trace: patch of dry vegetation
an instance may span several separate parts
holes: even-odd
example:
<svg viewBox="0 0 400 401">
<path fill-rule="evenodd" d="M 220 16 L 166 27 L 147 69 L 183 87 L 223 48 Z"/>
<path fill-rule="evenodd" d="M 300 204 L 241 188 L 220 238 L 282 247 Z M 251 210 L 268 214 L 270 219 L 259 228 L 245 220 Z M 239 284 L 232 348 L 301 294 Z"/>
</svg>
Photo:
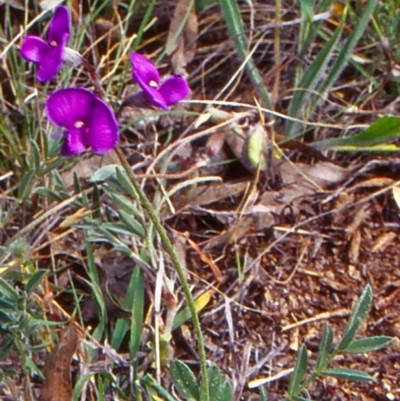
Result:
<svg viewBox="0 0 400 401">
<path fill-rule="evenodd" d="M 125 107 L 120 110 L 120 122 L 124 132 L 119 146 L 170 235 L 195 297 L 202 296 L 200 316 L 208 359 L 219 366 L 232 382 L 235 400 L 260 400 L 259 388 L 250 388 L 255 379 L 265 379 L 270 401 L 283 399 L 302 342 L 315 357 L 325 322 L 330 321 L 336 336 L 342 333 L 352 308 L 366 284 L 371 284 L 374 296 L 371 313 L 360 335 L 394 335 L 395 341 L 384 350 L 360 356 L 339 356 L 334 364 L 366 371 L 377 381 L 368 384 L 330 378 L 318 379 L 309 386 L 307 396 L 320 400 L 393 400 L 400 397 L 398 381 L 400 324 L 399 207 L 392 195 L 398 186 L 399 160 L 397 154 L 320 151 L 310 146 L 315 141 L 348 134 L 347 127 L 370 124 L 379 116 L 397 111 L 399 87 L 392 74 L 396 61 L 391 38 L 384 52 L 371 25 L 354 51 L 354 56 L 322 103 L 306 117 L 304 136 L 284 141 L 285 115 L 294 90 L 293 79 L 299 66 L 307 67 L 340 23 L 340 8 L 322 22 L 320 35 L 299 55 L 299 9 L 290 2 L 282 2 L 278 20 L 275 7 L 256 1 L 240 5 L 255 63 L 270 94 L 275 113 L 260 113 L 256 89 L 249 81 L 216 3 L 198 11 L 197 51 L 185 63 L 178 56 L 170 69 L 168 56 L 160 66 L 166 72 L 174 68 L 186 71 L 192 91 L 190 100 L 169 113 Z M 15 47 L 8 51 L 0 69 L 2 118 L 0 175 L 2 222 L 2 275 L 21 290 L 37 269 L 47 269 L 46 279 L 35 291 L 34 299 L 42 308 L 43 318 L 63 323 L 70 318 L 83 334 L 76 354 L 81 364 L 73 363 L 72 372 L 74 380 L 89 372 L 112 372 L 115 386 L 102 387 L 110 377 L 100 375 L 86 383 L 87 399 L 99 399 L 98 391 L 108 395 L 101 399 L 124 399 L 122 394 L 137 391 L 129 381 L 131 374 L 129 332 L 135 294 L 125 298 L 135 266 L 143 271 L 143 330 L 137 344 L 135 374 L 144 377 L 148 372 L 169 390 L 171 384 L 166 364 L 172 357 L 184 361 L 198 374 L 200 364 L 189 318 L 171 331 L 176 314 L 186 305 L 177 276 L 140 204 L 128 186 L 114 181 L 89 181 L 94 168 L 121 163 L 113 152 L 102 159 L 88 154 L 71 166 L 70 162 L 58 162 L 57 154 L 45 150 L 48 125 L 42 118 L 42 98 L 27 102 L 38 95 L 33 73 L 22 69 Z M 174 3 L 158 1 L 139 44 L 136 39 L 145 6 L 131 10 L 126 3 L 102 8 L 79 36 L 84 56 L 98 67 L 99 82 L 117 110 L 133 82 L 124 66 L 133 44 L 155 60 L 164 53 Z M 42 381 L 36 376 L 29 382 L 18 349 L 0 363 L 2 371 L 16 370 L 0 386 L 2 400 L 29 399 L 25 383 L 32 387 L 31 400 L 39 395 Z M 2 52 L 17 35 L 26 17 L 30 21 L 37 11 L 33 6 L 26 12 L 13 3 L 0 6 L 4 38 Z M 259 123 L 266 138 L 263 171 L 247 160 L 248 139 Z M 81 29 L 92 4 L 72 2 L 76 28 Z M 54 343 L 54 329 L 48 327 L 33 345 Z M 34 146 L 40 153 L 42 174 L 26 175 L 35 163 Z M 90 76 L 77 70 L 71 80 L 91 86 Z M 173 338 L 157 347 L 155 337 L 171 332 Z M 35 363 L 41 368 L 49 357 L 33 352 Z M 344 39 L 352 32 L 353 23 L 350 17 L 344 24 Z M 351 17 L 359 15 L 362 2 L 355 2 L 350 11 Z M 381 4 L 374 18 L 391 17 Z M 134 205 L 138 212 L 132 216 L 124 201 Z M 26 193 L 17 190 L 27 180 Z M 38 132 L 27 136 L 25 129 Z"/>
</svg>

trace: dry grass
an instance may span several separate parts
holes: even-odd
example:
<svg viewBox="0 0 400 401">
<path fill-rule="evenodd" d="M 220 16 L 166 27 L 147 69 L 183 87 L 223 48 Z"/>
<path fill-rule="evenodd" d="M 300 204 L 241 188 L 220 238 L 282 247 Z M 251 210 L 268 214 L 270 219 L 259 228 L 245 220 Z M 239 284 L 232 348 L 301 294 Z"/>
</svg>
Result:
<svg viewBox="0 0 400 401">
<path fill-rule="evenodd" d="M 399 317 L 399 212 L 392 194 L 398 183 L 398 155 L 323 152 L 318 157 L 303 148 L 280 145 L 288 104 L 293 93 L 293 78 L 299 65 L 308 64 L 324 43 L 322 35 L 331 36 L 340 19 L 334 15 L 323 23 L 323 34 L 314 41 L 302 59 L 297 56 L 299 10 L 290 2 L 283 2 L 280 19 L 290 23 L 276 30 L 275 8 L 254 1 L 251 8 L 241 3 L 242 15 L 247 27 L 254 60 L 273 99 L 274 113 L 259 113 L 253 86 L 249 82 L 216 5 L 211 5 L 199 13 L 197 52 L 187 68 L 192 98 L 166 115 L 155 111 L 123 109 L 119 118 L 123 128 L 120 147 L 169 232 L 196 297 L 204 293 L 211 296 L 200 314 L 208 360 L 215 362 L 232 381 L 236 400 L 260 400 L 259 389 L 251 387 L 257 379 L 265 379 L 270 401 L 283 399 L 298 349 L 303 342 L 315 358 L 324 323 L 329 320 L 338 340 L 356 298 L 368 282 L 372 286 L 374 298 L 370 317 L 360 333 L 364 336 L 391 335 L 397 340 L 386 349 L 366 355 L 340 357 L 335 364 L 364 370 L 377 380 L 369 384 L 328 378 L 312 383 L 307 396 L 320 400 L 380 400 L 400 398 L 398 381 L 400 324 Z M 35 292 L 35 299 L 47 320 L 63 322 L 72 316 L 84 339 L 76 352 L 81 365 L 73 364 L 73 376 L 78 379 L 85 372 L 112 371 L 118 387 L 128 392 L 130 337 L 121 337 L 115 318 L 130 316 L 134 308 L 127 304 L 121 308 L 135 260 L 144 271 L 145 305 L 144 328 L 139 341 L 137 375 L 159 375 L 162 385 L 169 389 L 170 381 L 166 367 L 155 368 L 155 332 L 164 333 L 185 303 L 176 274 L 158 241 L 154 239 L 154 229 L 132 193 L 120 183 L 112 181 L 95 186 L 88 180 L 94 167 L 120 163 L 113 153 L 101 160 L 88 154 L 72 166 L 68 160 L 46 173 L 45 169 L 58 161 L 56 153 L 46 138 L 50 129 L 42 114 L 43 94 L 38 94 L 32 71 L 25 72 L 15 49 L 11 48 L 2 67 L 2 136 L 0 170 L 2 225 L 2 275 L 21 288 L 37 269 L 49 270 L 45 281 Z M 349 133 L 345 128 L 372 123 L 376 117 L 396 110 L 399 85 L 388 74 L 388 62 L 371 26 L 354 52 L 364 63 L 350 63 L 325 99 L 306 120 L 309 129 L 301 140 L 307 143 Z M 127 62 L 142 17 L 121 6 L 115 9 L 107 6 L 75 40 L 84 49 L 84 55 L 95 65 L 104 96 L 117 108 L 124 97 L 133 90 Z M 260 174 L 239 158 L 244 143 L 235 141 L 236 134 L 247 135 L 261 119 L 272 144 L 267 169 Z M 151 24 L 138 43 L 140 50 L 155 59 L 163 53 L 173 7 L 166 1 L 156 5 Z M 184 361 L 198 374 L 198 358 L 190 320 L 172 332 L 173 340 L 158 351 Z M 1 399 L 14 400 L 27 391 L 23 388 L 25 368 L 18 352 L 14 351 L 16 373 L 0 385 Z M 25 14 L 19 9 L 1 5 L 5 46 L 17 33 Z M 94 83 L 84 70 L 65 73 L 59 85 L 67 82 L 91 87 Z M 124 200 L 135 205 L 137 228 L 121 212 Z M 97 399 L 101 386 L 99 379 L 87 382 L 86 399 Z M 213 106 L 227 113 L 222 118 L 213 116 L 199 124 L 199 119 Z M 37 143 L 42 174 L 26 175 L 35 165 L 34 148 Z M 35 376 L 30 384 L 35 400 L 42 383 Z M 36 343 L 54 342 L 53 328 L 45 329 L 46 336 Z M 34 352 L 34 361 L 41 368 L 46 356 Z M 109 385 L 106 399 L 119 399 Z M 28 181 L 25 192 L 17 193 L 22 179 Z M 9 369 L 11 358 L 0 362 L 0 369 Z M 345 24 L 346 35 L 352 32 L 351 20 Z M 160 70 L 170 71 L 165 57 Z M 93 295 L 103 293 L 95 304 Z M 76 29 L 82 28 L 80 19 L 76 20 Z M 10 24 L 7 13 L 17 22 Z M 17 82 L 17 71 L 23 82 Z"/>
</svg>

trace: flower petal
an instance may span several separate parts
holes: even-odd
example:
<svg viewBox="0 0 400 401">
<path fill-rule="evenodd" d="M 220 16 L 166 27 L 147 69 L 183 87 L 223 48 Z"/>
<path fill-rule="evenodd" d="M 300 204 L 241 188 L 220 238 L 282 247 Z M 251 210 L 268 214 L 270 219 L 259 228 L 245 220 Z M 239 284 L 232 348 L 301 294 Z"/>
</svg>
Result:
<svg viewBox="0 0 400 401">
<path fill-rule="evenodd" d="M 165 110 L 168 110 L 168 106 L 159 90 L 155 88 L 149 86 L 147 87 L 142 87 L 143 91 L 149 99 L 152 104 Z"/>
<path fill-rule="evenodd" d="M 66 157 L 75 155 L 84 152 L 88 146 L 85 143 L 83 135 L 83 129 L 73 128 L 64 133 L 65 137 L 60 153 L 61 155 Z"/>
<path fill-rule="evenodd" d="M 162 96 L 165 102 L 168 106 L 173 105 L 177 103 L 187 97 L 190 92 L 189 86 L 187 82 L 182 76 L 176 75 L 177 76 L 172 76 L 167 79 L 159 88 L 159 92 Z"/>
<path fill-rule="evenodd" d="M 135 52 L 130 55 L 130 59 L 133 70 L 132 71 L 132 76 L 141 87 L 143 89 L 153 84 L 158 85 L 160 81 L 160 77 L 157 69 L 153 63 L 148 59 L 144 56 L 140 54 Z"/>
<path fill-rule="evenodd" d="M 104 154 L 114 148 L 119 138 L 119 127 L 115 115 L 111 109 L 103 100 L 96 98 L 96 100 L 92 103 L 91 114 L 87 121 L 88 126 L 88 130 L 85 134 L 85 141 L 92 149 L 95 154 Z"/>
<path fill-rule="evenodd" d="M 56 8 L 52 21 L 49 28 L 48 37 L 48 42 L 51 47 L 53 45 L 58 46 L 65 47 L 67 43 L 70 36 L 70 26 L 71 24 L 69 11 L 67 7 L 63 6 L 60 6 Z"/>
<path fill-rule="evenodd" d="M 38 79 L 42 82 L 50 81 L 55 78 L 62 64 L 62 55 L 63 49 L 60 47 L 53 48 L 48 45 L 48 49 L 42 54 L 42 57 L 39 63 L 39 68 L 37 74 Z"/>
<path fill-rule="evenodd" d="M 29 35 L 25 37 L 25 38 L 21 46 L 20 51 L 21 56 L 27 61 L 38 63 L 42 60 L 43 56 L 47 52 L 49 47 L 47 43 L 41 38 L 33 35 Z"/>
<path fill-rule="evenodd" d="M 56 125 L 70 129 L 74 128 L 77 122 L 86 122 L 89 115 L 90 117 L 92 107 L 97 98 L 92 92 L 83 88 L 77 88 L 72 87 L 58 90 L 49 97 L 46 103 L 46 113 L 51 122 Z"/>
</svg>

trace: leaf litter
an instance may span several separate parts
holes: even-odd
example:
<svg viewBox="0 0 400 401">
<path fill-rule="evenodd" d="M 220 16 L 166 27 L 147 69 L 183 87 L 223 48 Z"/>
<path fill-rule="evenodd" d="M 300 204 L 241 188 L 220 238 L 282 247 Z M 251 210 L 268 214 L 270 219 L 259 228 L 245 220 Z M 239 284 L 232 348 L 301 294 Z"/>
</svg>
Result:
<svg viewBox="0 0 400 401">
<path fill-rule="evenodd" d="M 398 266 L 400 262 L 398 196 L 395 183 L 399 173 L 397 156 L 388 160 L 384 157 L 330 155 L 332 163 L 300 148 L 279 146 L 277 154 L 265 153 L 270 166 L 262 173 L 242 160 L 246 135 L 259 124 L 254 116 L 249 116 L 243 126 L 219 128 L 213 144 L 199 138 L 190 142 L 189 163 L 195 163 L 210 151 L 218 166 L 223 183 L 197 184 L 181 190 L 168 200 L 173 208 L 162 208 L 163 222 L 178 235 L 189 239 L 180 252 L 197 292 L 211 287 L 216 290 L 201 315 L 209 359 L 218 364 L 235 382 L 237 395 L 247 400 L 259 396 L 257 391 L 246 386 L 249 380 L 268 378 L 270 399 L 280 400 L 288 383 L 287 375 L 295 360 L 295 353 L 303 341 L 313 353 L 317 349 L 323 324 L 328 319 L 337 331 L 344 326 L 345 317 L 364 285 L 370 282 L 375 296 L 371 317 L 362 332 L 400 336 L 400 323 L 397 311 L 400 304 Z M 212 7 L 198 15 L 198 33 L 188 40 L 180 32 L 171 47 L 172 56 L 177 55 L 172 68 L 185 68 L 195 83 L 193 98 L 213 98 L 240 63 L 231 61 L 232 45 L 223 29 L 223 22 L 216 17 L 216 8 Z M 344 400 L 376 400 L 398 392 L 398 348 L 393 347 L 358 359 L 343 357 L 347 367 L 365 369 L 377 379 L 375 383 L 363 384 L 324 379 L 315 383 L 310 389 L 315 399 Z M 87 255 L 79 230 L 60 238 L 65 226 L 52 231 L 50 226 L 45 241 L 55 234 L 61 241 L 53 248 L 52 257 L 69 270 L 75 283 L 80 274 L 85 274 L 82 264 Z M 126 152 L 139 149 L 142 156 L 157 159 L 170 145 L 166 139 L 169 128 L 155 120 L 140 133 L 140 127 L 130 128 L 124 144 Z M 111 293 L 110 307 L 123 296 L 122 283 L 127 276 L 110 275 L 111 270 L 98 263 L 103 293 Z M 187 116 L 174 125 L 173 139 L 177 144 L 192 129 L 201 134 L 200 128 Z M 150 193 L 155 193 L 158 184 L 148 176 L 164 173 L 160 162 L 147 171 L 148 164 L 138 169 Z M 267 33 L 266 40 L 255 55 L 266 75 L 275 68 L 272 62 L 265 61 L 265 55 L 273 57 L 267 41 L 273 37 Z M 252 101 L 253 89 L 243 78 L 230 97 L 241 102 Z M 78 341 L 72 335 L 65 345 L 62 374 L 69 375 L 71 357 Z M 254 2 L 256 23 L 262 26 L 266 18 L 274 19 L 262 2 Z M 176 36 L 179 31 L 178 11 L 170 9 L 174 21 L 165 29 L 164 36 Z M 194 361 L 193 355 L 177 342 L 171 343 L 177 356 Z M 215 173 L 204 163 L 195 172 L 200 177 Z M 77 167 L 85 178 L 97 163 Z M 290 55 L 294 31 L 288 29 L 286 50 Z M 186 342 L 195 349 L 190 332 L 182 329 Z M 331 102 L 327 114 L 340 110 L 340 103 Z M 264 134 L 272 144 L 275 137 L 264 124 Z M 43 262 L 53 263 L 43 249 L 39 254 Z M 280 72 L 284 79 L 294 72 L 288 67 Z M 108 208 L 114 211 L 108 195 L 102 195 Z M 355 122 L 358 117 L 346 115 L 344 123 Z M 57 300 L 67 308 L 69 300 L 59 296 Z M 72 215 L 77 211 L 68 204 L 64 211 Z M 185 157 L 177 156 L 177 167 L 184 165 Z M 118 291 L 106 290 L 110 283 L 116 283 Z M 177 182 L 172 179 L 164 184 L 167 190 Z M 63 177 L 70 187 L 73 183 L 72 175 Z M 107 247 L 96 245 L 96 252 L 108 251 Z M 69 378 L 63 391 L 69 395 L 70 383 Z M 345 92 L 348 102 L 354 101 L 354 95 Z M 69 246 L 73 249 L 73 255 L 64 255 Z M 188 22 L 190 31 L 194 32 L 195 22 Z M 60 355 L 61 344 L 51 355 Z M 89 317 L 96 317 L 93 305 Z M 204 73 L 199 79 L 196 75 L 200 69 Z M 188 46 L 197 44 L 197 52 Z M 359 91 L 367 87 L 361 81 Z M 206 120 L 206 129 L 213 125 Z M 182 0 L 177 7 L 187 4 Z"/>
</svg>

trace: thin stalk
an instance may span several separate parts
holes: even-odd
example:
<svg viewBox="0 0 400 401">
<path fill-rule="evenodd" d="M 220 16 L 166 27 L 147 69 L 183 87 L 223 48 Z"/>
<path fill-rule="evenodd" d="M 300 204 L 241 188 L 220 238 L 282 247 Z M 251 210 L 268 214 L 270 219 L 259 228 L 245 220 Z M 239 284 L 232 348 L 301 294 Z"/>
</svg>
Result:
<svg viewBox="0 0 400 401">
<path fill-rule="evenodd" d="M 208 382 L 206 358 L 204 343 L 199 319 L 197 313 L 195 303 L 190 291 L 188 282 L 185 275 L 173 246 L 165 230 L 153 209 L 153 207 L 146 195 L 140 186 L 128 163 L 119 149 L 115 147 L 115 151 L 123 167 L 127 174 L 141 201 L 156 229 L 174 266 L 180 280 L 188 305 L 191 315 L 194 329 L 198 345 L 198 351 L 200 359 L 200 364 L 202 376 L 201 383 L 201 387 L 202 401 L 210 401 L 208 387 Z"/>
<path fill-rule="evenodd" d="M 315 380 L 318 376 L 322 375 L 322 373 L 340 352 L 338 349 L 335 349 L 327 360 L 318 370 L 314 370 L 307 379 L 303 381 L 301 385 L 298 388 L 293 396 L 297 396 L 299 394 L 305 389 L 307 388 L 309 384 Z M 286 397 L 284 401 L 290 401 L 295 399 L 292 397 Z"/>
</svg>

